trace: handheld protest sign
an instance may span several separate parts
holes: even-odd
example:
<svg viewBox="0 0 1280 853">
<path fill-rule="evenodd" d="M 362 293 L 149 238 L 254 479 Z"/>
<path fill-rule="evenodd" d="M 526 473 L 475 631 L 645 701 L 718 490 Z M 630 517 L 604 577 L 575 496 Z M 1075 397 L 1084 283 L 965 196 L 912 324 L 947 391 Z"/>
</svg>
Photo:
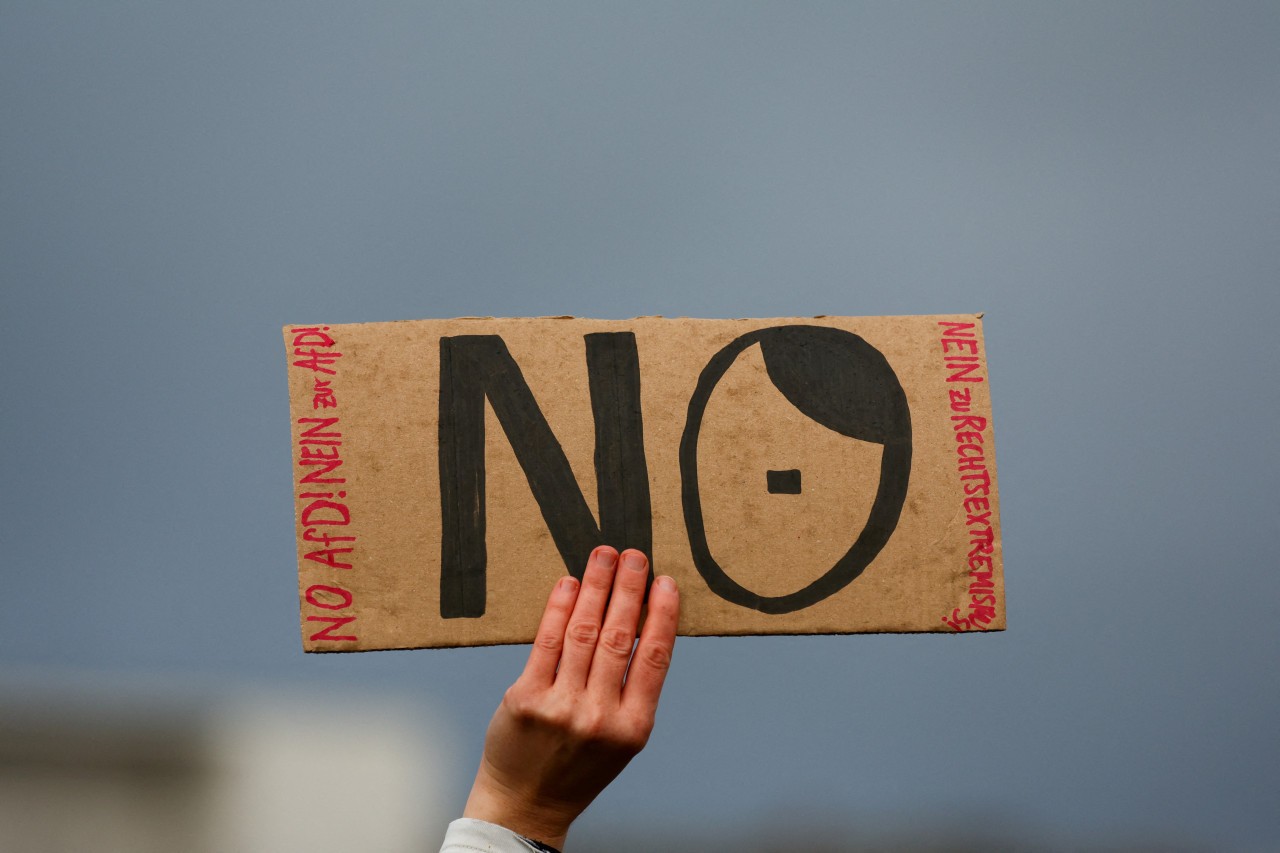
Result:
<svg viewBox="0 0 1280 853">
<path fill-rule="evenodd" d="M 284 327 L 290 389 L 302 634 L 308 652 L 477 645 L 531 641 L 553 580 L 567 571 L 580 577 L 589 553 L 599 544 L 644 550 L 658 573 L 675 576 L 682 592 L 681 634 L 708 635 L 1002 630 L 1005 623 L 997 490 L 990 403 L 980 315 L 739 320 L 639 318 L 620 322 L 570 318 L 442 320 Z"/>
</svg>

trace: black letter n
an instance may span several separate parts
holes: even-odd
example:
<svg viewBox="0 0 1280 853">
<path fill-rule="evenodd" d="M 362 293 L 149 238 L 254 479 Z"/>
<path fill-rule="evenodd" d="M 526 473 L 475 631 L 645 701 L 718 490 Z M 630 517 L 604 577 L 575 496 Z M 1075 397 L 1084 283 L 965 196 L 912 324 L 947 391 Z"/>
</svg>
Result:
<svg viewBox="0 0 1280 853">
<path fill-rule="evenodd" d="M 521 372 L 502 339 L 497 334 L 441 337 L 438 440 L 442 532 L 441 617 L 482 617 L 486 608 L 485 429 L 484 400 L 488 399 L 526 477 L 554 541 L 570 573 L 580 579 L 591 551 L 600 544 L 639 549 L 650 555 L 652 539 L 651 507 L 642 431 L 638 353 L 633 333 L 586 334 L 586 355 L 595 432 L 595 462 L 600 520 L 599 526 L 588 507 L 561 446 L 543 416 Z"/>
</svg>

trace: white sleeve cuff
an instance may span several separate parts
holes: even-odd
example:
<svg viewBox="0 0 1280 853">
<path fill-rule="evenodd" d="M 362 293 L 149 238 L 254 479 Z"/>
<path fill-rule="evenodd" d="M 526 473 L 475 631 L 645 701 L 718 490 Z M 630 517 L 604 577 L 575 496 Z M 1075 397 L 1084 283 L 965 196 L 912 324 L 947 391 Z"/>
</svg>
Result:
<svg viewBox="0 0 1280 853">
<path fill-rule="evenodd" d="M 477 851 L 484 853 L 529 853 L 537 848 L 531 846 L 520 836 L 505 827 L 475 819 L 459 818 L 449 824 L 440 853 L 473 853 Z"/>
</svg>

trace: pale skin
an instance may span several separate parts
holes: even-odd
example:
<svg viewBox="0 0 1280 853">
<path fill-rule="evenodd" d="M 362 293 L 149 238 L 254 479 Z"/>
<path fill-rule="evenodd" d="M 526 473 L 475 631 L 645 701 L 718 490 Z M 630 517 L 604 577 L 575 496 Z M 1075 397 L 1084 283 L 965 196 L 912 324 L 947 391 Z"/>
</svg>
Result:
<svg viewBox="0 0 1280 853">
<path fill-rule="evenodd" d="M 612 547 L 600 546 L 592 552 L 581 583 L 567 576 L 559 580 L 551 593 L 524 671 L 506 693 L 489 726 L 479 769 L 463 815 L 493 823 L 557 848 L 563 848 L 570 825 L 645 745 L 653 728 L 658 701 L 672 655 L 679 610 L 679 596 L 672 578 L 656 577 L 649 594 L 648 611 L 638 642 L 636 636 L 648 573 L 648 561 L 640 551 L 628 550 L 619 555 Z"/>
</svg>

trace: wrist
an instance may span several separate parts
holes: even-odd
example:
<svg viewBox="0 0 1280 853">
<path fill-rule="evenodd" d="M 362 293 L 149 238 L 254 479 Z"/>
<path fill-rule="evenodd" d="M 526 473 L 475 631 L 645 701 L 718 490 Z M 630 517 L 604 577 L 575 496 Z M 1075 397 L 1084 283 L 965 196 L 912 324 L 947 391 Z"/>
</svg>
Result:
<svg viewBox="0 0 1280 853">
<path fill-rule="evenodd" d="M 570 825 L 575 816 L 564 815 L 560 809 L 548 806 L 503 784 L 488 773 L 482 761 L 462 816 L 499 825 L 527 838 L 557 849 L 563 849 Z"/>
</svg>

